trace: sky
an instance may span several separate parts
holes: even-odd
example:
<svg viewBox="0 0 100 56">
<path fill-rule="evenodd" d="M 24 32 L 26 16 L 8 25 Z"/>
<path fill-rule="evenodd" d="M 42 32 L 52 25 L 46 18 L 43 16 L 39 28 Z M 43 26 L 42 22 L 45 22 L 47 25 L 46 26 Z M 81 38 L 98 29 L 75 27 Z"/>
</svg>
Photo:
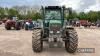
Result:
<svg viewBox="0 0 100 56">
<path fill-rule="evenodd" d="M 65 5 L 67 7 L 73 7 L 71 8 L 77 11 L 82 11 L 87 12 L 91 10 L 96 11 L 100 11 L 100 0 L 0 0 L 0 6 L 3 7 L 10 7 L 18 5 L 17 6 L 27 5 L 28 6 L 38 5 L 42 6 L 41 5 L 45 6 L 49 5 L 53 6 L 54 5 L 60 5 L 58 6 Z"/>
</svg>

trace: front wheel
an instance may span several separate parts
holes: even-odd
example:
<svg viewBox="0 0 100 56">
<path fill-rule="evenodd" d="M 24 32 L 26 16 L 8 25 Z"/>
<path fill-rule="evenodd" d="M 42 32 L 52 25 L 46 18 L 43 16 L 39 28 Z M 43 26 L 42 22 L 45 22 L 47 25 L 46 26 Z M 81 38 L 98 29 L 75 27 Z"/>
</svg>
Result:
<svg viewBox="0 0 100 56">
<path fill-rule="evenodd" d="M 67 33 L 68 31 L 68 36 L 66 41 L 65 42 L 65 48 L 67 52 L 71 53 L 75 53 L 77 49 L 78 43 L 78 39 L 77 34 L 75 30 L 68 30 Z"/>
<path fill-rule="evenodd" d="M 6 27 L 5 26 L 6 30 L 11 30 L 11 27 Z"/>
<path fill-rule="evenodd" d="M 43 46 L 43 42 L 41 40 L 41 29 L 36 29 L 33 31 L 32 42 L 32 47 L 34 52 L 42 52 Z"/>
<path fill-rule="evenodd" d="M 7 30 L 11 30 L 11 26 L 7 23 L 5 25 L 5 29 Z"/>
</svg>

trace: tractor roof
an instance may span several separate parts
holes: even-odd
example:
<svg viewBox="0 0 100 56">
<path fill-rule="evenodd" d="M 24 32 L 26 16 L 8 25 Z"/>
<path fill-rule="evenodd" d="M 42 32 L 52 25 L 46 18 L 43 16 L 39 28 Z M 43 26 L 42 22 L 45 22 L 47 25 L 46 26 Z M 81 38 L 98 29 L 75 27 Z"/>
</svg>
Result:
<svg viewBox="0 0 100 56">
<path fill-rule="evenodd" d="M 57 9 L 61 9 L 61 7 L 59 6 L 46 6 L 45 9 L 49 9 L 52 10 Z"/>
</svg>

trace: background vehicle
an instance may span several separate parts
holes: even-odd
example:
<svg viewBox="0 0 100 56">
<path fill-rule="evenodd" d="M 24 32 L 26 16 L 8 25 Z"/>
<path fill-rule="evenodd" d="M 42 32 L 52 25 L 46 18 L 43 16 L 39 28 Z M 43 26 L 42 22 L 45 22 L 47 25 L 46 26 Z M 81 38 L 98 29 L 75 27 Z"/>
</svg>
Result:
<svg viewBox="0 0 100 56">
<path fill-rule="evenodd" d="M 32 41 L 32 47 L 34 52 L 41 52 L 43 49 L 43 41 L 46 41 L 49 45 L 49 47 L 62 47 L 64 42 L 65 46 L 66 51 L 70 52 L 68 53 L 73 53 L 77 50 L 78 42 L 77 34 L 73 27 L 68 26 L 64 20 L 64 15 L 67 11 L 68 12 L 70 16 L 71 12 L 71 9 L 70 8 L 66 8 L 63 6 L 64 7 L 56 6 L 49 6 L 45 7 L 42 7 L 41 12 L 42 10 L 43 23 L 43 27 L 38 27 L 34 28 L 33 32 Z"/>
<path fill-rule="evenodd" d="M 14 19 L 10 18 L 6 20 L 5 25 L 5 29 L 10 30 L 13 28 L 17 30 L 20 30 L 21 28 L 21 22 L 17 20 L 12 20 Z"/>
<path fill-rule="evenodd" d="M 25 25 L 25 30 L 31 30 L 35 27 L 34 26 L 32 19 L 28 19 L 30 20 L 26 20 Z"/>
</svg>

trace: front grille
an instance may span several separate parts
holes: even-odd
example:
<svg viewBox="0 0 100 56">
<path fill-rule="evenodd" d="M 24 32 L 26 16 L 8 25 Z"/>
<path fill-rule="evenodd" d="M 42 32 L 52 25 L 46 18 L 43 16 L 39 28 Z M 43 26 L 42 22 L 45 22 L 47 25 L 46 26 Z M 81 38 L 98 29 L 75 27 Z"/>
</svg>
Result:
<svg viewBox="0 0 100 56">
<path fill-rule="evenodd" d="M 61 25 L 59 24 L 52 24 L 51 26 L 50 24 L 50 29 L 48 30 L 53 31 L 53 34 L 56 34 L 58 30 L 59 32 L 61 28 Z"/>
</svg>

